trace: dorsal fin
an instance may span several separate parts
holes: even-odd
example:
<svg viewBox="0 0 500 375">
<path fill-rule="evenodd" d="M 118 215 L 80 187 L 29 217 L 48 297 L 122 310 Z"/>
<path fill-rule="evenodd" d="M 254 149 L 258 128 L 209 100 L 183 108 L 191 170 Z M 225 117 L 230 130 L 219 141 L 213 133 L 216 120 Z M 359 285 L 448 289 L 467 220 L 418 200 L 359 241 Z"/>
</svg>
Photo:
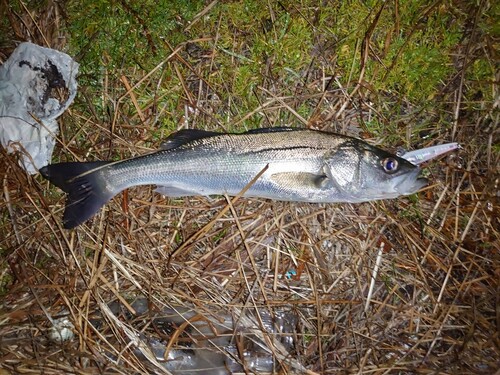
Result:
<svg viewBox="0 0 500 375">
<path fill-rule="evenodd" d="M 223 134 L 218 132 L 202 130 L 198 129 L 182 129 L 172 134 L 166 138 L 164 142 L 161 142 L 160 149 L 165 150 L 173 149 L 186 144 L 192 141 L 215 136 Z"/>
<path fill-rule="evenodd" d="M 215 136 L 225 134 L 225 133 L 216 132 L 197 129 L 183 129 L 174 133 L 167 137 L 165 141 L 160 144 L 160 149 L 164 150 L 168 150 L 173 149 L 186 144 L 192 141 Z M 269 128 L 264 128 L 252 129 L 240 134 L 256 134 L 269 133 L 300 130 L 298 128 L 286 127 L 273 127 Z"/>
<path fill-rule="evenodd" d="M 298 128 L 286 127 L 272 127 L 268 128 L 260 128 L 248 130 L 248 131 L 243 134 L 253 134 L 270 133 L 277 132 L 292 131 L 299 130 Z"/>
</svg>

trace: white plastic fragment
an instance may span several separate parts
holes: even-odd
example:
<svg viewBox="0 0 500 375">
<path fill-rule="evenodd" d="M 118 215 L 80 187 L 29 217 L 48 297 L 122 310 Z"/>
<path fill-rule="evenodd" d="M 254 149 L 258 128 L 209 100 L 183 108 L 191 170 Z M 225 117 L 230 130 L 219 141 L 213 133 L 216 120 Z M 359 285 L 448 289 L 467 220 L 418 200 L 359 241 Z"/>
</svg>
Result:
<svg viewBox="0 0 500 375">
<path fill-rule="evenodd" d="M 76 76 L 78 72 L 79 64 L 66 54 L 52 49 L 46 48 L 30 43 L 22 43 L 14 51 L 7 61 L 0 68 L 0 141 L 9 153 L 21 152 L 20 163 L 28 173 L 35 174 L 37 170 L 48 163 L 52 154 L 58 129 L 56 120 L 71 104 L 77 92 Z"/>
<path fill-rule="evenodd" d="M 74 325 L 68 318 L 64 317 L 62 318 L 53 320 L 53 325 L 49 331 L 49 337 L 51 341 L 59 343 L 72 339 L 74 336 Z"/>
</svg>

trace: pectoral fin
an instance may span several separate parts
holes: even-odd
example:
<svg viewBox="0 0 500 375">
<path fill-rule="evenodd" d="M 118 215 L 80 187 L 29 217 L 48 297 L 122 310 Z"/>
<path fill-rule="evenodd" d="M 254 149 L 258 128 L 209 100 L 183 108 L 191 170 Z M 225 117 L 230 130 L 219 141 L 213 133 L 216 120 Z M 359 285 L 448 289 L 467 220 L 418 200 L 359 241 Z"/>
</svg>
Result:
<svg viewBox="0 0 500 375">
<path fill-rule="evenodd" d="M 331 181 L 326 174 L 317 174 L 305 172 L 284 172 L 282 173 L 277 173 L 273 174 L 270 178 L 273 182 L 285 188 L 288 188 L 296 190 L 305 189 L 329 189 L 332 185 Z"/>
</svg>

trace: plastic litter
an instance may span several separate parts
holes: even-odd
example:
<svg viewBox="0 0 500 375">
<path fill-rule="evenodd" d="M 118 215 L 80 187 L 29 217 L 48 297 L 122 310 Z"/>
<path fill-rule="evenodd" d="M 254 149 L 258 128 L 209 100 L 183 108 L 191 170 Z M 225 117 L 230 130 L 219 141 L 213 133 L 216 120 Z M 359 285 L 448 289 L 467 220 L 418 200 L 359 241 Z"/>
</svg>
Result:
<svg viewBox="0 0 500 375">
<path fill-rule="evenodd" d="M 53 150 L 58 129 L 56 120 L 71 104 L 77 92 L 76 76 L 80 65 L 66 54 L 52 49 L 46 48 L 30 43 L 21 43 L 4 64 L 0 66 L 0 143 L 6 148 L 8 153 L 21 152 L 20 163 L 30 175 L 37 173 L 39 168 L 49 163 Z"/>
<path fill-rule="evenodd" d="M 135 323 L 134 328 L 142 333 L 138 336 L 147 349 L 135 344 L 135 352 L 139 359 L 156 367 L 160 366 L 172 374 L 190 374 L 227 375 L 238 373 L 245 373 L 245 369 L 251 373 L 278 373 L 283 362 L 300 373 L 304 373 L 305 369 L 293 356 L 295 348 L 294 334 L 298 319 L 297 314 L 290 310 L 278 309 L 271 314 L 267 309 L 250 310 L 242 311 L 234 308 L 233 315 L 218 313 L 202 316 L 196 311 L 180 306 L 167 308 L 151 313 L 148 301 L 142 297 L 130 304 L 138 315 L 132 316 L 117 302 L 109 304 L 109 313 Z M 143 320 L 139 316 L 148 317 L 147 324 L 153 324 L 156 332 L 161 332 L 164 340 L 148 336 L 137 324 Z M 181 341 L 184 347 L 174 347 L 167 350 L 169 338 L 179 327 L 183 327 Z M 97 318 L 92 324 L 99 329 L 101 323 Z M 191 339 L 186 341 L 187 336 Z M 149 357 L 152 352 L 153 358 Z"/>
</svg>

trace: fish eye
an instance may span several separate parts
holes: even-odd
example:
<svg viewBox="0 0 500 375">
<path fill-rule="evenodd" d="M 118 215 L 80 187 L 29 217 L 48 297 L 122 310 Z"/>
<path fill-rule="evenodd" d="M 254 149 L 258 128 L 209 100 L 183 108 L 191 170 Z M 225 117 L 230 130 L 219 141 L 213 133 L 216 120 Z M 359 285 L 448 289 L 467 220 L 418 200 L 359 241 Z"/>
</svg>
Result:
<svg viewBox="0 0 500 375">
<path fill-rule="evenodd" d="M 398 161 L 394 158 L 388 157 L 390 158 L 385 158 L 382 162 L 382 164 L 384 171 L 390 174 L 391 174 L 397 171 L 398 169 Z"/>
</svg>

